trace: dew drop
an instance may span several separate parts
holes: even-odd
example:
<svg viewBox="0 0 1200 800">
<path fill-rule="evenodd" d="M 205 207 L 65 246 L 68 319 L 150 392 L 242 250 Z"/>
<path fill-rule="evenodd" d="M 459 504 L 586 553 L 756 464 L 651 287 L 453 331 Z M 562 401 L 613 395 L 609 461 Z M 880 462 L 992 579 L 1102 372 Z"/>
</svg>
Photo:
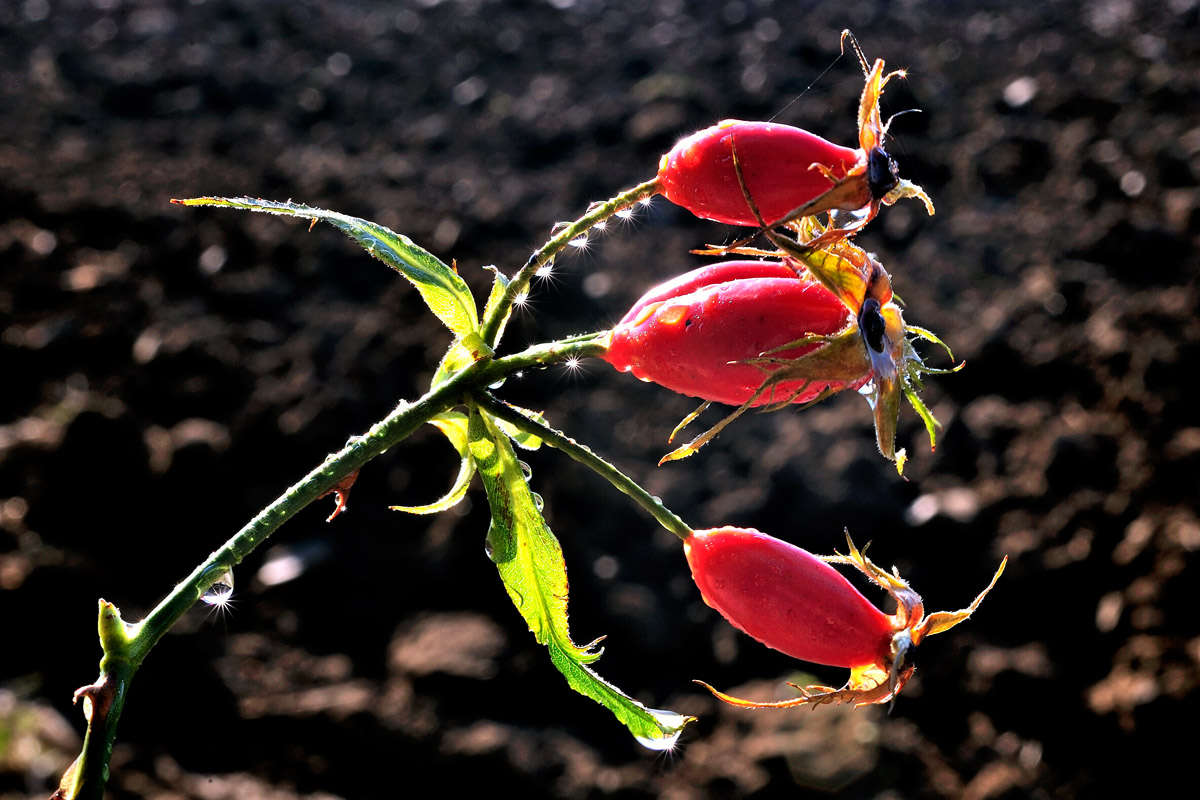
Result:
<svg viewBox="0 0 1200 800">
<path fill-rule="evenodd" d="M 830 212 L 830 227 L 834 229 L 842 229 L 855 226 L 861 223 L 870 214 L 870 207 L 867 206 L 862 208 L 853 210 L 835 210 Z"/>
<path fill-rule="evenodd" d="M 585 248 L 589 245 L 588 235 L 585 233 L 569 241 L 569 245 L 576 248 Z"/>
<path fill-rule="evenodd" d="M 485 543 L 485 552 L 488 558 L 495 563 L 500 564 L 508 562 L 515 556 L 516 548 L 511 535 L 492 524 L 489 528 Z"/>
<path fill-rule="evenodd" d="M 202 595 L 201 601 L 212 606 L 223 606 L 228 603 L 233 593 L 234 585 L 233 574 L 231 570 L 226 569 L 220 571 Z"/>
<path fill-rule="evenodd" d="M 530 480 L 532 476 L 532 471 L 530 465 L 522 460 L 517 460 L 522 473 L 526 481 Z"/>
<path fill-rule="evenodd" d="M 538 512 L 542 512 L 544 509 L 544 501 L 541 495 L 535 492 L 531 493 L 534 504 Z"/>
<path fill-rule="evenodd" d="M 693 718 L 681 715 L 671 711 L 646 708 L 647 712 L 654 717 L 660 729 L 658 736 L 635 736 L 636 741 L 647 749 L 658 751 L 668 751 L 673 749 L 677 743 L 684 728 Z"/>
</svg>

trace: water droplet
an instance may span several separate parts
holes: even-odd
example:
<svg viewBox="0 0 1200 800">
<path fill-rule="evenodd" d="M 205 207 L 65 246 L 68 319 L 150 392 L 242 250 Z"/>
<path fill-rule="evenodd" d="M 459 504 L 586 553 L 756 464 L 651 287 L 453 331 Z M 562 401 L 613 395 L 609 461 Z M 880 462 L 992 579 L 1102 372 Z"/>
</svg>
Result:
<svg viewBox="0 0 1200 800">
<path fill-rule="evenodd" d="M 502 388 L 505 382 L 505 378 L 502 378 L 488 387 L 490 389 L 496 390 Z"/>
<path fill-rule="evenodd" d="M 859 394 L 865 398 L 873 411 L 875 409 L 878 393 L 874 381 L 869 381 L 857 390 Z"/>
<path fill-rule="evenodd" d="M 202 595 L 201 601 L 212 606 L 223 606 L 228 603 L 233 593 L 234 585 L 233 571 L 226 569 L 217 569 L 215 578 Z"/>
<path fill-rule="evenodd" d="M 541 513 L 544 509 L 544 501 L 541 495 L 535 492 L 531 494 L 535 507 Z"/>
<path fill-rule="evenodd" d="M 835 210 L 830 213 L 830 227 L 837 229 L 852 227 L 858 224 L 867 217 L 870 212 L 869 206 L 864 208 L 853 210 Z"/>
<path fill-rule="evenodd" d="M 671 711 L 647 708 L 646 711 L 653 716 L 660 729 L 658 736 L 634 736 L 637 742 L 648 749 L 658 751 L 667 751 L 673 749 L 677 743 L 684 728 L 693 718 L 675 713 Z"/>
<path fill-rule="evenodd" d="M 532 472 L 531 468 L 529 464 L 523 461 L 519 460 L 518 463 L 526 481 L 530 480 L 532 476 Z"/>
<path fill-rule="evenodd" d="M 505 531 L 499 530 L 493 523 L 489 528 L 485 543 L 485 552 L 488 558 L 495 563 L 500 564 L 511 560 L 515 555 L 516 548 L 512 536 Z"/>
<path fill-rule="evenodd" d="M 569 241 L 569 245 L 576 248 L 585 248 L 589 245 L 588 235 L 585 233 Z"/>
</svg>

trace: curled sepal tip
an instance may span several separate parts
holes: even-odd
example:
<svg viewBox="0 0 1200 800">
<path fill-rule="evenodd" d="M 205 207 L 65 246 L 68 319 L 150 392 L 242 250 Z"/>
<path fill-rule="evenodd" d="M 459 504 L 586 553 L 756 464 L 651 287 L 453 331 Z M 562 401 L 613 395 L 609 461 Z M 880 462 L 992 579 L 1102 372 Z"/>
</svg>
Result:
<svg viewBox="0 0 1200 800">
<path fill-rule="evenodd" d="M 1007 556 L 1005 556 L 987 587 L 982 591 L 968 607 L 957 611 L 949 612 L 944 611 L 931 613 L 919 624 L 914 627 L 912 633 L 913 646 L 917 644 L 926 636 L 943 632 L 967 620 L 978 608 L 984 598 L 996 584 L 999 578 L 1003 573 L 1007 563 Z"/>
</svg>

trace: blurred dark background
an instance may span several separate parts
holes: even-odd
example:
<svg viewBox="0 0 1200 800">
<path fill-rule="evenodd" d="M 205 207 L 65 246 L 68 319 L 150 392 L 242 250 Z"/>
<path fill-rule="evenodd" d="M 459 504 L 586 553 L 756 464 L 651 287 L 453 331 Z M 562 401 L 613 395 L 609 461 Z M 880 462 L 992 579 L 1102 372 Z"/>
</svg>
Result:
<svg viewBox="0 0 1200 800">
<path fill-rule="evenodd" d="M 513 790 L 532 797 L 807 797 L 834 790 L 861 798 L 1082 798 L 1145 791 L 1186 756 L 1200 699 L 1200 632 L 1187 591 L 1198 581 L 1200 430 L 1184 392 L 1200 368 L 1196 241 L 1200 226 L 1200 8 L 1195 0 L 877 3 L 424 0 L 412 3 L 221 0 L 11 0 L 0 5 L 0 693 L 0 799 L 46 796 L 78 748 L 83 719 L 70 694 L 97 675 L 96 598 L 110 599 L 135 620 L 261 507 L 351 436 L 422 391 L 449 339 L 410 286 L 332 229 L 245 213 L 169 206 L 169 198 L 216 194 L 291 199 L 375 219 L 428 246 L 484 291 L 492 263 L 511 273 L 560 221 L 654 174 L 659 155 L 680 136 L 725 117 L 781 120 L 851 144 L 862 73 L 852 57 L 837 58 L 839 31 L 851 27 L 866 53 L 910 74 L 887 88 L 884 113 L 922 109 L 895 120 L 892 153 L 938 205 L 931 219 L 911 200 L 885 211 L 858 240 L 890 269 L 910 322 L 939 332 L 967 368 L 928 382 L 926 398 L 946 427 L 934 454 L 908 409 L 899 434 L 912 458 L 903 481 L 875 451 L 866 403 L 844 395 L 811 410 L 745 417 L 692 460 L 655 468 L 670 430 L 694 403 L 595 363 L 511 380 L 502 392 L 611 458 L 695 526 L 752 525 L 821 553 L 842 546 L 844 527 L 905 575 L 934 609 L 965 606 L 1007 553 L 1010 568 L 974 620 L 921 646 L 918 676 L 893 709 L 750 712 L 721 707 L 690 679 L 764 699 L 789 696 L 784 680 L 841 682 L 843 671 L 804 667 L 738 634 L 699 600 L 676 541 L 598 478 L 554 451 L 527 455 L 568 562 L 575 639 L 608 635 L 600 673 L 649 704 L 700 716 L 670 755 L 643 751 L 605 711 L 569 691 L 511 606 L 483 549 L 487 506 L 476 489 L 455 512 L 419 519 L 386 508 L 431 501 L 450 485 L 457 463 L 435 430 L 419 434 L 364 469 L 344 517 L 326 525 L 331 499 L 308 510 L 240 566 L 231 610 L 194 609 L 153 653 L 133 685 L 113 762 L 114 798 L 366 798 Z M 734 235 L 659 201 L 560 261 L 508 335 L 507 347 L 609 326 L 650 285 L 702 262 L 687 250 Z"/>
</svg>

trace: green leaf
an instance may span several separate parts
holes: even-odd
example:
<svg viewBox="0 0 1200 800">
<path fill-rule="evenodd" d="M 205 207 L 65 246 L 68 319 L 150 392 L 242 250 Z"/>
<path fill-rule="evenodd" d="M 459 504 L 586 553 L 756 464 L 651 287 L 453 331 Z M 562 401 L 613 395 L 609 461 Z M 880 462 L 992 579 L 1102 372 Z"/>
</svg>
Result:
<svg viewBox="0 0 1200 800">
<path fill-rule="evenodd" d="M 472 364 L 476 359 L 474 353 L 465 340 L 460 339 L 453 342 L 440 362 L 431 381 L 431 388 L 436 388 L 459 372 Z M 472 337 L 479 338 L 478 333 L 472 333 Z"/>
<path fill-rule="evenodd" d="M 480 327 L 474 299 L 465 283 L 456 271 L 406 237 L 376 223 L 331 211 L 291 202 L 281 202 L 245 197 L 232 198 L 202 197 L 171 202 L 187 206 L 212 206 L 236 208 L 307 219 L 327 222 L 353 238 L 371 254 L 400 273 L 414 284 L 433 313 L 458 337 L 464 338 Z"/>
<path fill-rule="evenodd" d="M 468 426 L 469 448 L 484 484 L 493 516 L 488 538 L 488 553 L 497 566 L 508 594 L 539 643 L 547 646 L 552 662 L 574 690 L 589 697 L 610 710 L 645 746 L 667 748 L 692 718 L 647 708 L 620 691 L 586 666 L 599 658 L 598 640 L 584 647 L 573 644 L 567 622 L 568 582 L 561 547 L 543 519 L 508 438 L 489 416 L 472 407 Z"/>
<path fill-rule="evenodd" d="M 504 420 L 492 418 L 492 422 L 502 431 L 519 447 L 525 450 L 536 450 L 540 448 L 543 442 L 541 438 L 533 433 L 524 431 Z M 544 426 L 549 426 L 545 418 L 541 413 L 510 404 L 510 408 L 524 416 Z"/>
<path fill-rule="evenodd" d="M 458 504 L 466 494 L 475 471 L 475 466 L 468 447 L 468 421 L 467 416 L 459 412 L 448 411 L 430 418 L 429 422 L 443 432 L 459 454 L 462 459 L 459 472 L 454 484 L 450 490 L 443 498 L 430 504 L 418 506 L 391 506 L 390 509 L 415 514 L 429 514 L 441 512 Z"/>
<path fill-rule="evenodd" d="M 493 284 L 485 308 L 483 319 L 490 319 L 496 308 L 500 303 L 504 296 L 510 281 L 496 266 L 484 267 L 493 271 L 494 275 Z M 510 303 L 503 317 L 498 323 L 495 334 L 495 341 L 491 343 L 493 347 L 498 347 L 508 321 L 511 317 L 514 306 Z"/>
</svg>

